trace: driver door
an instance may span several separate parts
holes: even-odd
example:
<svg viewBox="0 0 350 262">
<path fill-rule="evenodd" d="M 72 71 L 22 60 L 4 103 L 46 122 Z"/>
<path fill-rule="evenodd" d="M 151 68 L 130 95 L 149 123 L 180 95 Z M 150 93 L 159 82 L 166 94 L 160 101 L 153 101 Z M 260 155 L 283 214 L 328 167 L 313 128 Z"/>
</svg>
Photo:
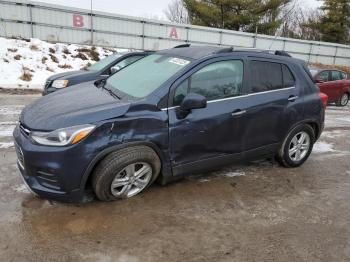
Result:
<svg viewBox="0 0 350 262">
<path fill-rule="evenodd" d="M 240 129 L 241 112 L 244 106 L 243 102 L 240 98 L 243 92 L 242 89 L 244 80 L 243 75 L 244 61 L 237 59 L 226 60 L 212 60 L 197 68 L 188 73 L 174 84 L 172 90 L 169 103 L 172 106 L 168 108 L 169 120 L 170 156 L 171 157 L 174 175 L 178 175 L 202 168 L 207 164 L 211 166 L 221 163 L 233 157 L 239 157 L 242 149 L 242 136 L 244 131 Z M 207 106 L 204 108 L 191 110 L 184 118 L 179 115 L 179 107 L 183 99 L 189 93 L 197 93 L 207 98 Z"/>
</svg>

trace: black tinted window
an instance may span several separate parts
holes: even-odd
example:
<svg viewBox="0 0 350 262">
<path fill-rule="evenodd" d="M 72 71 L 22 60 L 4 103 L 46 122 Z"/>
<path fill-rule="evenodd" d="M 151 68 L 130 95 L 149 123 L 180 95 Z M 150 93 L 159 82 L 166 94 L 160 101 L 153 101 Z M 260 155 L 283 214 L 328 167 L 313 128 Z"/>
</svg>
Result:
<svg viewBox="0 0 350 262">
<path fill-rule="evenodd" d="M 320 73 L 318 77 L 318 79 L 319 79 L 325 82 L 329 81 L 329 71 L 324 71 Z"/>
<path fill-rule="evenodd" d="M 295 86 L 295 81 L 294 77 L 291 72 L 289 68 L 285 65 L 282 65 L 283 80 L 283 84 L 284 88 L 293 87 Z"/>
<path fill-rule="evenodd" d="M 283 88 L 282 77 L 282 71 L 281 64 L 268 62 L 256 61 L 252 61 L 250 65 L 251 73 L 250 77 L 251 79 L 251 93 L 261 92 L 279 89 Z"/>
<path fill-rule="evenodd" d="M 342 75 L 340 71 L 331 71 L 332 73 L 332 80 L 335 81 L 343 79 L 342 76 Z"/>
<path fill-rule="evenodd" d="M 205 96 L 208 101 L 212 100 L 225 98 L 240 95 L 241 93 L 243 77 L 243 62 L 239 60 L 230 60 L 226 61 L 222 61 L 213 63 L 204 67 L 195 73 L 176 88 L 173 104 L 175 105 L 179 105 L 188 92 L 195 93 Z"/>
</svg>

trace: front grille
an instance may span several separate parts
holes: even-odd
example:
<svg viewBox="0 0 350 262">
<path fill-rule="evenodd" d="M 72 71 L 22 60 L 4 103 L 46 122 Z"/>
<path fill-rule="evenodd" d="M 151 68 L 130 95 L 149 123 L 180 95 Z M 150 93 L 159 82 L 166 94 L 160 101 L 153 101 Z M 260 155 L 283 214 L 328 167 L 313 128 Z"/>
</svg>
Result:
<svg viewBox="0 0 350 262">
<path fill-rule="evenodd" d="M 15 143 L 15 150 L 17 155 L 18 163 L 23 170 L 24 168 L 24 156 L 21 148 Z"/>
<path fill-rule="evenodd" d="M 36 172 L 36 176 L 37 180 L 42 186 L 53 189 L 58 190 L 62 189 L 61 188 L 59 182 L 56 178 L 54 174 L 49 174 L 51 173 L 45 172 L 40 170 Z"/>
</svg>

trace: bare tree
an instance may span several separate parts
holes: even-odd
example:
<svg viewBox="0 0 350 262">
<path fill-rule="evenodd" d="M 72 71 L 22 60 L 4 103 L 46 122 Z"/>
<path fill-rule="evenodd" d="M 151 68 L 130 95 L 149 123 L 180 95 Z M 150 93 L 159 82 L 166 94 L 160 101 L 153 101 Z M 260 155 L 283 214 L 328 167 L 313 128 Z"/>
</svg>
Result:
<svg viewBox="0 0 350 262">
<path fill-rule="evenodd" d="M 172 0 L 172 2 L 168 4 L 167 9 L 166 9 L 163 11 L 169 21 L 170 20 L 171 22 L 182 23 L 189 23 L 188 14 L 186 9 L 183 4 L 182 0 Z"/>
<path fill-rule="evenodd" d="M 317 8 L 310 8 L 306 9 L 299 0 L 294 0 L 288 5 L 283 9 L 282 15 L 282 24 L 279 30 L 278 35 L 285 37 L 298 38 L 308 40 L 314 40 L 319 41 L 321 36 L 319 31 L 317 27 L 317 23 L 318 23 L 322 14 L 321 10 Z"/>
</svg>

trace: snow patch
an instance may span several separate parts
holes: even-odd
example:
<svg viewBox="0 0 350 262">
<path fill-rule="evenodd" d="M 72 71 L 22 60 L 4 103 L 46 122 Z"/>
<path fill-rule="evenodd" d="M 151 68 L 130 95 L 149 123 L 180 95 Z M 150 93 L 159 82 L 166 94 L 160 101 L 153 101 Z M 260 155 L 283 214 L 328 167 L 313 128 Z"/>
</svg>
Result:
<svg viewBox="0 0 350 262">
<path fill-rule="evenodd" d="M 24 107 L 24 105 L 9 105 L 5 106 L 0 106 L 0 115 L 19 115 Z M 1 62 L 0 64 L 1 66 Z"/>
<path fill-rule="evenodd" d="M 229 177 L 230 177 L 245 176 L 245 172 L 242 171 L 238 172 L 231 172 L 223 174 L 224 176 Z"/>
<path fill-rule="evenodd" d="M 313 152 L 317 153 L 321 153 L 334 152 L 335 150 L 333 149 L 333 145 L 325 142 L 320 141 L 316 143 L 315 143 L 313 147 Z"/>
<path fill-rule="evenodd" d="M 8 137 L 12 136 L 12 134 L 15 128 L 15 125 L 1 125 L 0 123 L 0 137 Z"/>
<path fill-rule="evenodd" d="M 0 37 L 0 87 L 7 88 L 19 88 L 42 89 L 47 78 L 54 74 L 74 70 L 79 70 L 84 67 L 95 62 L 89 52 L 84 51 L 84 49 L 88 51 L 93 47 L 83 45 L 56 43 L 50 43 L 36 39 L 32 39 L 28 42 L 20 39 L 9 39 Z M 114 49 L 98 47 L 94 47 L 93 51 L 98 53 L 98 58 L 101 59 L 115 52 L 126 52 L 126 49 Z M 20 79 L 21 75 L 25 72 L 32 75 L 31 81 L 24 81 Z M 79 53 L 85 54 L 87 60 L 75 57 Z M 70 69 L 62 68 L 64 64 L 72 67 Z"/>
<path fill-rule="evenodd" d="M 22 184 L 20 185 L 15 186 L 14 185 L 13 190 L 20 193 L 30 193 L 30 192 L 27 187 L 26 185 Z"/>
<path fill-rule="evenodd" d="M 0 142 L 0 149 L 6 149 L 14 147 L 14 143 L 12 142 Z"/>
</svg>

